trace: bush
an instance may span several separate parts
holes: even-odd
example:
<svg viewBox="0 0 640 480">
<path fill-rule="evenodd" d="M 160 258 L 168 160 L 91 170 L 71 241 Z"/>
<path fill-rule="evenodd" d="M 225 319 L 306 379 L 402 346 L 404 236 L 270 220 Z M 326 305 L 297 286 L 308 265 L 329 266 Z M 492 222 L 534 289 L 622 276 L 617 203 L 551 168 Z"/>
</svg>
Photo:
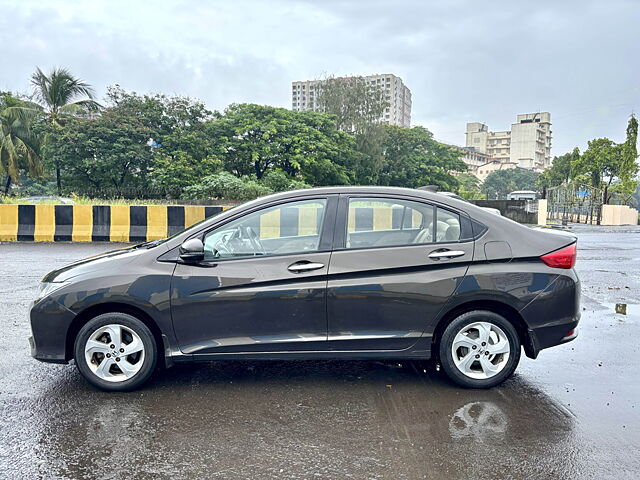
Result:
<svg viewBox="0 0 640 480">
<path fill-rule="evenodd" d="M 184 189 L 183 198 L 188 199 L 214 199 L 237 200 L 250 200 L 268 194 L 273 193 L 273 190 L 267 186 L 259 183 L 254 179 L 250 177 L 245 177 L 239 178 L 227 172 L 222 172 L 204 177 L 199 183 L 189 186 Z"/>
<path fill-rule="evenodd" d="M 311 188 L 308 184 L 303 181 L 292 178 L 281 170 L 272 170 L 265 174 L 260 181 L 262 185 L 266 186 L 274 192 L 278 192 L 298 189 Z"/>
</svg>

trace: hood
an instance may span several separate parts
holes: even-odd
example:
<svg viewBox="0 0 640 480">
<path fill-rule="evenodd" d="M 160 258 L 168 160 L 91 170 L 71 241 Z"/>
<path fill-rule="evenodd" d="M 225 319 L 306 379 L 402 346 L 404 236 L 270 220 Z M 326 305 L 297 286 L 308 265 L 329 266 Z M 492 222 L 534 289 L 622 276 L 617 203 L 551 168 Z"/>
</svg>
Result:
<svg viewBox="0 0 640 480">
<path fill-rule="evenodd" d="M 139 245 L 133 246 L 111 251 L 93 256 L 70 264 L 50 272 L 41 280 L 44 282 L 61 282 L 66 281 L 74 277 L 98 270 L 111 269 L 129 263 L 141 255 L 151 251 L 145 247 L 145 243 Z M 162 250 L 156 250 L 158 254 L 164 253 L 165 248 L 161 246 L 157 247 Z"/>
</svg>

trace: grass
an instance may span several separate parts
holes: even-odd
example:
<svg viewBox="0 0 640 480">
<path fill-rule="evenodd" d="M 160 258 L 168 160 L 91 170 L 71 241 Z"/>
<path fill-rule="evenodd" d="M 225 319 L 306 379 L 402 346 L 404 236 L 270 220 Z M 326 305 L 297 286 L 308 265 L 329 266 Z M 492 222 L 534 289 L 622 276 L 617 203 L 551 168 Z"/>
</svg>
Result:
<svg viewBox="0 0 640 480">
<path fill-rule="evenodd" d="M 73 204 L 80 205 L 169 205 L 189 205 L 193 203 L 188 200 L 148 199 L 127 199 L 123 198 L 101 199 L 91 198 L 83 196 L 71 195 L 68 197 L 64 197 L 72 200 Z M 20 199 L 15 197 L 0 195 L 0 204 L 34 204 L 34 202 Z M 61 205 L 65 203 L 58 200 L 46 200 L 37 203 L 41 205 Z M 235 202 L 227 202 L 230 203 L 237 203 Z"/>
</svg>

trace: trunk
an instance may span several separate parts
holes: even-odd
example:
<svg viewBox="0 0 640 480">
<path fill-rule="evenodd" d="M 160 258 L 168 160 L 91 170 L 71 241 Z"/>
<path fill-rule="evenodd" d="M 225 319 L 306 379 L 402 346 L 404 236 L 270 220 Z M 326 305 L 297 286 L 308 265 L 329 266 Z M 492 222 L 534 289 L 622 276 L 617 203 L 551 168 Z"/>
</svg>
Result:
<svg viewBox="0 0 640 480">
<path fill-rule="evenodd" d="M 4 193 L 6 196 L 7 194 L 8 196 L 12 181 L 11 176 L 10 177 L 8 174 L 7 179 L 5 184 Z"/>
<path fill-rule="evenodd" d="M 58 195 L 61 196 L 62 194 L 61 180 L 60 169 L 59 167 L 56 167 L 56 180 Z"/>
</svg>

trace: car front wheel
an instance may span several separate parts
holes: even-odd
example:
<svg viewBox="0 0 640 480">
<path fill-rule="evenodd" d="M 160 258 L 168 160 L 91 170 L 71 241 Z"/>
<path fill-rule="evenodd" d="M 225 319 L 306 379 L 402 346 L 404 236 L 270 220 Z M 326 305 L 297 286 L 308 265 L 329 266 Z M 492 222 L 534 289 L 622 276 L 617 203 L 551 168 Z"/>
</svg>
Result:
<svg viewBox="0 0 640 480">
<path fill-rule="evenodd" d="M 122 313 L 105 313 L 94 318 L 85 324 L 77 335 L 74 349 L 77 368 L 87 381 L 101 389 L 111 391 L 126 391 L 134 389 L 143 384 L 152 374 L 156 364 L 157 348 L 153 335 L 145 324 L 138 319 L 130 315 Z"/>
<path fill-rule="evenodd" d="M 464 387 L 471 388 L 491 388 L 501 383 L 512 375 L 519 362 L 521 346 L 517 332 L 511 323 L 502 316 L 490 311 L 477 310 L 462 314 L 453 320 L 446 328 L 439 344 L 439 355 L 442 368 L 452 381 Z"/>
</svg>

